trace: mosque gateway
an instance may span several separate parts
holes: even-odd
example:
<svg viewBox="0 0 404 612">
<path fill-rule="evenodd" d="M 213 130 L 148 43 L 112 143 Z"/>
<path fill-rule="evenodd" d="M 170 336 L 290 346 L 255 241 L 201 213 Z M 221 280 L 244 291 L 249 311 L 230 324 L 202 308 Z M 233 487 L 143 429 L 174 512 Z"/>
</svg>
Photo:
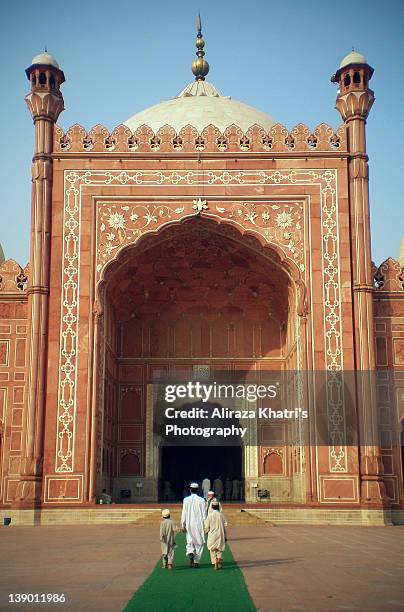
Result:
<svg viewBox="0 0 404 612">
<path fill-rule="evenodd" d="M 386 523 L 401 515 L 403 503 L 401 436 L 404 402 L 404 272 L 401 263 L 390 258 L 377 267 L 371 262 L 365 125 L 375 97 L 370 87 L 373 70 L 363 55 L 353 50 L 343 60 L 333 78 L 337 93 L 336 106 L 344 122 L 336 130 L 321 122 L 313 131 L 301 123 L 290 131 L 263 112 L 220 93 L 207 79 L 209 70 L 199 22 L 192 81 L 177 96 L 134 115 L 110 132 L 100 124 L 88 131 L 76 124 L 65 132 L 56 123 L 64 107 L 62 88 L 66 76 L 48 52 L 36 56 L 26 71 L 30 89 L 25 99 L 34 121 L 35 147 L 32 168 L 32 222 L 30 263 L 25 267 L 0 258 L 0 412 L 1 458 L 0 501 L 3 513 L 28 521 L 52 509 L 87 509 L 96 505 L 104 488 L 118 505 L 178 501 L 190 479 L 227 478 L 240 481 L 240 502 L 251 508 L 278 508 L 309 521 L 326 520 Z"/>
</svg>

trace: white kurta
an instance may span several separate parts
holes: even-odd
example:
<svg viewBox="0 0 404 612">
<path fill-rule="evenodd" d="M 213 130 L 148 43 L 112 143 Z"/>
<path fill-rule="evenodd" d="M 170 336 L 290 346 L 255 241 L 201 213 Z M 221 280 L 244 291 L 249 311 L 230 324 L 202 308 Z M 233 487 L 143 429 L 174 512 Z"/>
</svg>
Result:
<svg viewBox="0 0 404 612">
<path fill-rule="evenodd" d="M 208 516 L 205 522 L 205 530 L 208 534 L 207 542 L 207 546 L 210 551 L 216 551 L 220 553 L 219 558 L 221 558 L 221 554 L 225 548 L 226 532 L 226 521 L 223 514 L 217 510 L 213 510 Z"/>
<path fill-rule="evenodd" d="M 175 541 L 175 536 L 176 526 L 172 520 L 168 518 L 164 518 L 160 525 L 160 538 L 162 555 L 168 557 L 168 561 L 172 563 L 174 555 L 174 550 L 176 546 Z"/>
<path fill-rule="evenodd" d="M 198 563 L 202 554 L 205 539 L 204 530 L 204 522 L 206 514 L 205 509 L 205 500 L 196 494 L 192 494 L 184 499 L 181 520 L 182 527 L 186 529 L 186 554 L 188 555 L 192 553 L 194 556 L 194 561 Z"/>
</svg>

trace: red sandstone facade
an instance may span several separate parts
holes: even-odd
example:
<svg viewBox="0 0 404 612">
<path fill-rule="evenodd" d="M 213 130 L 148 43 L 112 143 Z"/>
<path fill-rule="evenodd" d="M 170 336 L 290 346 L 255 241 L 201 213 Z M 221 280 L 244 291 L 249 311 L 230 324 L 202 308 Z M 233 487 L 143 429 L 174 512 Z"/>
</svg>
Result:
<svg viewBox="0 0 404 612">
<path fill-rule="evenodd" d="M 340 87 L 336 103 L 344 121 L 337 131 L 322 123 L 312 132 L 302 124 L 289 132 L 279 124 L 267 132 L 256 124 L 245 133 L 231 125 L 222 133 L 213 125 L 199 133 L 190 124 L 178 133 L 168 125 L 155 133 L 146 125 L 133 132 L 121 125 L 111 133 L 100 125 L 87 132 L 77 124 L 65 133 L 55 124 L 64 104 L 60 89 L 65 75 L 52 65 L 32 65 L 27 71 L 32 89 L 26 99 L 35 124 L 35 150 L 32 169 L 32 224 L 30 265 L 24 269 L 11 260 L 0 266 L 0 386 L 1 456 L 0 503 L 6 508 L 81 506 L 94 504 L 103 485 L 114 491 L 140 484 L 139 501 L 156 501 L 159 472 L 158 441 L 153 437 L 152 388 L 153 372 L 192 374 L 199 369 L 253 371 L 257 376 L 270 370 L 324 371 L 330 376 L 328 406 L 344 401 L 343 392 L 331 385 L 334 371 L 396 372 L 395 385 L 382 382 L 354 390 L 359 445 L 344 445 L 344 422 L 329 417 L 338 444 L 317 447 L 314 433 L 305 445 L 280 443 L 264 430 L 252 433 L 242 454 L 246 501 L 253 501 L 254 486 L 270 489 L 272 503 L 361 508 L 403 508 L 403 488 L 400 437 L 404 406 L 404 270 L 391 258 L 376 269 L 370 258 L 368 183 L 365 123 L 374 98 L 368 84 L 373 71 L 367 64 L 349 64 L 334 75 Z M 316 389 L 308 388 L 305 397 L 312 416 L 316 409 Z"/>
</svg>

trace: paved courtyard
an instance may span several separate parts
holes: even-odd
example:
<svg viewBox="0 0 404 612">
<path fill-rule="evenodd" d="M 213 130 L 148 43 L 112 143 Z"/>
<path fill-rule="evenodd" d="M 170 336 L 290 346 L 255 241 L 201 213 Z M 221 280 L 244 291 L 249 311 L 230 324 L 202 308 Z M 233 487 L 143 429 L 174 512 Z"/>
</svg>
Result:
<svg viewBox="0 0 404 612">
<path fill-rule="evenodd" d="M 258 610 L 278 612 L 303 611 L 318 612 L 340 610 L 379 612 L 404 610 L 404 527 L 283 526 L 233 530 L 231 545 L 233 554 L 243 572 L 250 592 Z"/>
<path fill-rule="evenodd" d="M 280 526 L 259 526 L 232 527 L 229 536 L 233 554 L 244 574 L 247 585 L 258 610 L 275 612 L 302 611 L 352 610 L 375 612 L 404 610 L 404 527 Z M 159 557 L 158 528 L 124 525 L 103 526 L 32 527 L 0 527 L 1 552 L 0 567 L 0 609 L 58 610 L 120 611 L 151 571 Z M 67 604 L 8 605 L 8 593 L 65 593 Z M 219 602 L 212 602 L 212 610 L 220 610 Z"/>
</svg>

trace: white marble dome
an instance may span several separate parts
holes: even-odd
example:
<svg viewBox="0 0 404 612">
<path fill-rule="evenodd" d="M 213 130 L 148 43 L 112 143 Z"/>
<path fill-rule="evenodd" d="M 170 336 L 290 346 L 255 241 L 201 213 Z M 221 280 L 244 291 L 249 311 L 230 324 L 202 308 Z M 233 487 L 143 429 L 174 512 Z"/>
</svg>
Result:
<svg viewBox="0 0 404 612">
<path fill-rule="evenodd" d="M 367 61 L 364 55 L 353 50 L 350 53 L 343 58 L 340 64 L 340 69 L 350 64 L 367 64 Z"/>
<path fill-rule="evenodd" d="M 37 54 L 32 60 L 31 65 L 49 65 L 54 67 L 58 69 L 60 69 L 59 65 L 55 58 L 50 54 L 47 52 L 42 52 L 44 53 Z"/>
<path fill-rule="evenodd" d="M 262 111 L 243 103 L 222 95 L 212 84 L 206 81 L 194 81 L 175 97 L 148 108 L 127 119 L 124 124 L 133 132 L 142 125 L 147 125 L 155 132 L 165 125 L 170 125 L 178 132 L 184 127 L 189 124 L 193 126 L 200 132 L 211 123 L 223 132 L 229 125 L 235 124 L 244 132 L 254 124 L 260 125 L 267 131 L 276 123 L 274 119 Z"/>
</svg>

